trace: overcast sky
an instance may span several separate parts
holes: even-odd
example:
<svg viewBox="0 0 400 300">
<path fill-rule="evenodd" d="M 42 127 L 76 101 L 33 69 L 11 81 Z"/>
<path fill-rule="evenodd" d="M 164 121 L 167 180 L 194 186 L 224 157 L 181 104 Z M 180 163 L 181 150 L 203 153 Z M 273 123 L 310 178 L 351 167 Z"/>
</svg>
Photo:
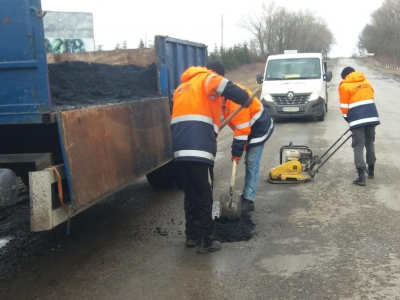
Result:
<svg viewBox="0 0 400 300">
<path fill-rule="evenodd" d="M 237 22 L 247 14 L 259 13 L 262 7 L 262 3 L 270 3 L 270 1 L 249 0 L 204 0 L 200 1 L 178 0 L 116 0 L 110 1 L 88 0 L 42 0 L 42 10 L 54 11 L 93 12 L 94 23 L 95 45 L 102 44 L 104 50 L 112 50 L 116 43 L 126 40 L 129 48 L 136 48 L 141 39 L 153 40 L 155 35 L 167 35 L 171 37 L 207 44 L 210 51 L 221 44 L 221 20 L 223 15 L 223 42 L 226 47 L 249 40 L 252 37 L 250 33 L 238 27 Z M 336 39 L 336 43 L 331 52 L 331 56 L 351 56 L 355 48 L 359 33 L 370 20 L 370 14 L 382 5 L 383 0 L 279 0 L 274 2 L 295 11 L 309 9 L 325 20 Z"/>
</svg>

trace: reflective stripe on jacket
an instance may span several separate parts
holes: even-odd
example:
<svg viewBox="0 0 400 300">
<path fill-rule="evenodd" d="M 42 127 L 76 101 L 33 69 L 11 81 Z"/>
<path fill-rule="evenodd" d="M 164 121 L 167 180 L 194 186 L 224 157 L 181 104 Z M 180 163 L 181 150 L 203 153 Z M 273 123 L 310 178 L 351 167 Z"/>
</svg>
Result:
<svg viewBox="0 0 400 300">
<path fill-rule="evenodd" d="M 380 124 L 379 116 L 377 110 L 374 100 L 374 91 L 372 86 L 368 80 L 366 80 L 364 74 L 360 72 L 352 72 L 339 84 L 340 106 L 343 116 L 349 124 L 350 128 L 351 129 L 362 126 L 369 125 L 376 125 Z"/>
<path fill-rule="evenodd" d="M 214 164 L 217 148 L 216 138 L 219 130 L 222 99 L 222 96 L 231 96 L 236 103 L 244 104 L 248 98 L 248 94 L 237 86 L 227 79 L 203 67 L 189 67 L 181 76 L 182 84 L 178 86 L 173 95 L 173 106 L 171 124 L 171 128 L 173 149 L 176 160 L 199 161 Z"/>
<path fill-rule="evenodd" d="M 273 133 L 274 129 L 274 125 L 273 121 L 259 99 L 255 97 L 250 107 L 241 110 L 239 114 L 234 117 L 229 124 L 229 126 L 234 132 L 234 136 L 232 146 L 232 155 L 234 156 L 241 157 L 245 147 L 248 148 L 265 143 Z M 228 99 L 225 103 L 224 111 L 224 117 L 225 119 L 235 111 L 240 106 Z M 250 96 L 252 92 L 246 88 L 242 87 Z"/>
</svg>

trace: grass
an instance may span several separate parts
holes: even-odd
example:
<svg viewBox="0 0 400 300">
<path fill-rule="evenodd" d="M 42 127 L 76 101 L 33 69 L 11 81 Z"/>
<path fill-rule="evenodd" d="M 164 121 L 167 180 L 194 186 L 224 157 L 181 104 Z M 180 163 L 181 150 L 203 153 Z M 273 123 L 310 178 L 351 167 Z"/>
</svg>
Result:
<svg viewBox="0 0 400 300">
<path fill-rule="evenodd" d="M 253 91 L 260 86 L 256 81 L 256 77 L 257 73 L 263 73 L 265 68 L 265 62 L 260 62 L 262 63 L 255 63 L 243 66 L 231 71 L 227 71 L 225 75 L 226 78 L 232 81 L 240 84 L 245 86 L 251 90 Z"/>
<path fill-rule="evenodd" d="M 381 71 L 386 73 L 395 74 L 399 75 L 400 73 L 399 71 L 393 69 L 383 68 L 385 67 L 380 67 L 376 65 L 376 60 L 372 57 L 367 57 L 369 58 L 364 58 L 363 61 L 369 65 L 377 70 Z"/>
</svg>

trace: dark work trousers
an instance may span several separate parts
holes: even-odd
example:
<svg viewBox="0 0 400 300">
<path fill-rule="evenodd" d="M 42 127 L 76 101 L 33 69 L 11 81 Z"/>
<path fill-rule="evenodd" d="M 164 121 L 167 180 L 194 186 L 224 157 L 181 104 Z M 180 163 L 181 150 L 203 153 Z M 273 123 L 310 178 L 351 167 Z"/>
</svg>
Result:
<svg viewBox="0 0 400 300">
<path fill-rule="evenodd" d="M 184 192 L 184 206 L 186 222 L 186 226 L 185 230 L 186 236 L 195 239 L 201 236 L 205 236 L 209 238 L 213 238 L 215 234 L 214 222 L 212 218 L 212 213 L 213 199 L 212 195 L 213 181 L 213 166 L 206 163 L 185 161 L 176 163 L 181 174 Z"/>
<path fill-rule="evenodd" d="M 375 164 L 376 159 L 375 154 L 375 149 L 374 145 L 375 137 L 375 129 L 376 125 L 365 125 L 367 126 L 358 127 L 351 130 L 352 134 L 352 145 L 354 152 L 354 161 L 356 168 L 365 169 L 366 166 L 364 158 L 364 147 L 366 150 L 366 162 L 368 165 Z"/>
</svg>

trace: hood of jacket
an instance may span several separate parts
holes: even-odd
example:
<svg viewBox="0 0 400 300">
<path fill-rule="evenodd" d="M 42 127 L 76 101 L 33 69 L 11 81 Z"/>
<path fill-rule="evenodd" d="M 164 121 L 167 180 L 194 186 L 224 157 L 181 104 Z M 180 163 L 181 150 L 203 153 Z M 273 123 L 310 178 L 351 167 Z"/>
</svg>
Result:
<svg viewBox="0 0 400 300">
<path fill-rule="evenodd" d="M 365 80 L 365 77 L 363 73 L 359 72 L 353 72 L 348 75 L 347 75 L 343 81 L 344 83 L 351 82 L 361 82 Z"/>
<path fill-rule="evenodd" d="M 204 67 L 200 67 L 194 66 L 192 67 L 190 67 L 184 71 L 181 77 L 182 82 L 186 82 L 195 77 L 201 74 L 209 74 L 213 71 L 211 71 Z"/>
</svg>

